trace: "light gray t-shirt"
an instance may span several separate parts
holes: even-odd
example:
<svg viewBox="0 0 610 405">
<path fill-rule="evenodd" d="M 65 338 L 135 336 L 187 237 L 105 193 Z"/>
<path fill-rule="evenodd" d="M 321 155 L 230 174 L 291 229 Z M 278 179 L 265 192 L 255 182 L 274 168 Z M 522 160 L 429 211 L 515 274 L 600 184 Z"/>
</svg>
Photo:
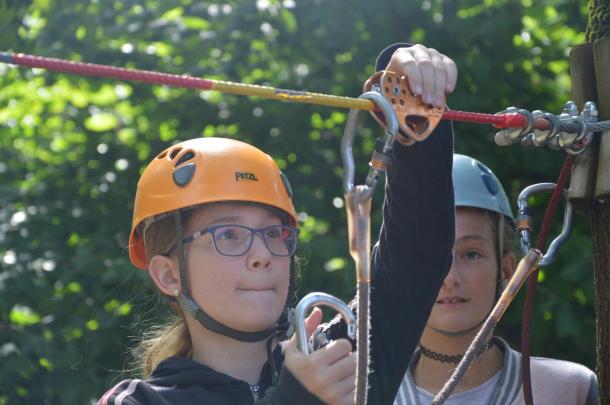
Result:
<svg viewBox="0 0 610 405">
<path fill-rule="evenodd" d="M 482 384 L 476 387 L 466 391 L 453 394 L 443 403 L 447 405 L 461 405 L 484 404 L 490 403 L 492 396 L 494 392 L 494 388 L 499 378 L 500 372 L 498 372 Z M 419 403 L 424 404 L 430 404 L 435 396 L 418 386 L 416 388 Z"/>
<path fill-rule="evenodd" d="M 597 379 L 595 374 L 586 367 L 572 362 L 536 357 L 531 357 L 532 388 L 534 401 L 537 405 L 595 405 L 599 404 Z M 506 342 L 498 337 L 494 337 L 496 344 L 504 354 L 503 364 L 501 370 L 482 385 L 471 390 L 451 395 L 445 404 L 449 405 L 464 404 L 509 405 L 524 405 L 521 376 L 521 354 L 510 348 Z M 394 405 L 429 405 L 433 396 L 417 386 L 411 372 L 418 360 L 421 352 L 417 350 L 412 357 L 408 372 L 406 372 L 395 399 Z"/>
</svg>

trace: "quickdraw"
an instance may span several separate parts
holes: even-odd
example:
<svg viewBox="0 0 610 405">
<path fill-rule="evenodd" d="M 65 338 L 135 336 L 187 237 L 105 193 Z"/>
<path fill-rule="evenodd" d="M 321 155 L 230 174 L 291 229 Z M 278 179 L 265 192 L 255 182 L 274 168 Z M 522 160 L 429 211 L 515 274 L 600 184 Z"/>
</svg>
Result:
<svg viewBox="0 0 610 405">
<path fill-rule="evenodd" d="M 398 121 L 390 103 L 379 93 L 370 90 L 359 97 L 371 100 L 377 104 L 386 118 L 387 124 L 384 138 L 378 142 L 369 164 L 370 170 L 363 185 L 354 185 L 355 169 L 352 147 L 355 134 L 358 110 L 350 110 L 341 143 L 341 151 L 344 168 L 343 183 L 348 222 L 349 250 L 356 266 L 358 326 L 357 335 L 357 352 L 356 388 L 355 405 L 366 405 L 366 397 L 369 357 L 370 278 L 370 217 L 372 196 L 380 174 L 385 171 L 389 162 L 388 154 L 392 150 L 394 141 L 398 132 Z"/>
<path fill-rule="evenodd" d="M 367 403 L 367 390 L 369 354 L 370 280 L 370 216 L 372 196 L 380 175 L 384 173 L 389 163 L 388 155 L 393 148 L 393 144 L 399 129 L 398 121 L 390 103 L 378 92 L 370 91 L 361 95 L 359 98 L 374 101 L 387 119 L 387 127 L 384 138 L 379 140 L 369 163 L 370 169 L 363 185 L 355 185 L 355 164 L 352 148 L 356 133 L 358 114 L 359 110 L 352 109 L 349 113 L 341 143 L 341 152 L 344 169 L 343 180 L 344 195 L 348 221 L 349 251 L 355 263 L 357 286 L 357 321 L 347 305 L 335 297 L 322 293 L 310 293 L 300 301 L 295 310 L 295 320 L 298 346 L 303 353 L 309 353 L 314 347 L 315 341 L 308 341 L 305 332 L 304 322 L 305 314 L 315 305 L 329 305 L 344 315 L 347 326 L 348 337 L 356 340 L 357 354 L 356 386 L 354 404 L 363 405 Z"/>
</svg>

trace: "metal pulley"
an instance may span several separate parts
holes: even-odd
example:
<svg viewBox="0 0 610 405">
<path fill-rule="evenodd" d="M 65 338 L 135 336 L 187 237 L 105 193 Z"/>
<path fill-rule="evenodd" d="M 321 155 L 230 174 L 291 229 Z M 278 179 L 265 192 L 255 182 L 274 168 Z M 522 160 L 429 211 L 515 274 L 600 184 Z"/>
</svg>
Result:
<svg viewBox="0 0 610 405">
<path fill-rule="evenodd" d="M 425 140 L 434 130 L 442 118 L 446 108 L 437 107 L 424 103 L 421 97 L 416 96 L 410 88 L 407 77 L 403 75 L 402 76 L 390 71 L 379 71 L 370 77 L 365 83 L 363 89 L 366 92 L 372 91 L 380 93 L 389 101 L 398 121 L 400 132 L 397 137 L 398 141 L 404 144 L 409 145 L 415 142 Z M 371 114 L 383 127 L 387 128 L 388 123 L 386 121 L 385 116 L 376 111 Z M 443 99 L 442 106 L 446 105 Z"/>
</svg>

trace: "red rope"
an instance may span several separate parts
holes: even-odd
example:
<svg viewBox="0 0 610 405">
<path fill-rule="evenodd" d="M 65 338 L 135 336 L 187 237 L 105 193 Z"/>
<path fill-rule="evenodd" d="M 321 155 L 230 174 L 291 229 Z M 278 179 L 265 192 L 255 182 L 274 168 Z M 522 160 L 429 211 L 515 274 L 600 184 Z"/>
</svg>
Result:
<svg viewBox="0 0 610 405">
<path fill-rule="evenodd" d="M 22 54 L 13 54 L 11 63 L 38 68 L 44 68 L 52 71 L 73 73 L 90 76 L 111 78 L 121 80 L 128 80 L 190 88 L 195 88 L 203 90 L 209 90 L 213 87 L 213 82 L 200 78 L 148 71 L 115 67 L 95 64 L 69 61 Z"/>
<path fill-rule="evenodd" d="M 533 405 L 533 400 L 530 369 L 530 333 L 531 317 L 534 299 L 537 287 L 538 268 L 528 277 L 526 296 L 523 309 L 521 341 L 522 365 L 523 393 L 526 405 Z M 537 243 L 536 248 L 541 251 L 545 246 L 551 226 L 551 222 L 559 200 L 562 196 L 565 182 L 573 166 L 575 157 L 572 155 L 568 155 L 563 164 L 557 183 L 545 212 L 540 234 Z"/>
<path fill-rule="evenodd" d="M 491 124 L 499 128 L 516 127 L 523 127 L 526 125 L 525 118 L 519 114 L 489 114 L 470 112 L 452 110 L 444 111 L 443 119 L 458 121 L 477 123 Z"/>
<path fill-rule="evenodd" d="M 442 119 L 466 122 L 487 124 L 491 124 L 498 128 L 524 128 L 528 125 L 526 119 L 522 114 L 517 113 L 495 114 L 491 114 L 468 112 L 453 110 L 444 112 Z M 536 118 L 534 124 L 534 128 L 542 130 L 550 128 L 547 119 Z"/>
<path fill-rule="evenodd" d="M 90 76 L 111 78 L 119 80 L 130 80 L 155 84 L 159 84 L 204 90 L 213 90 L 214 82 L 207 79 L 142 70 L 122 68 L 104 65 L 72 61 L 18 53 L 13 54 L 0 52 L 0 61 L 35 68 L 42 68 L 52 71 L 69 73 Z M 460 111 L 445 111 L 442 118 L 448 120 L 494 125 L 497 128 L 525 128 L 528 124 L 526 118 L 522 115 L 517 113 L 497 114 L 490 114 Z M 548 121 L 544 119 L 536 119 L 534 126 L 538 129 L 548 129 L 549 125 Z"/>
</svg>

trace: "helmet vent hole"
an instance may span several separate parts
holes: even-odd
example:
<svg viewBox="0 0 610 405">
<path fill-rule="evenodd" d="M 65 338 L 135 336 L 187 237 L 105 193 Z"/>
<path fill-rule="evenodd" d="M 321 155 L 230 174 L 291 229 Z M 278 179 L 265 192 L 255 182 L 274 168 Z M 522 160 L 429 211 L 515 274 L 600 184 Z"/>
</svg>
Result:
<svg viewBox="0 0 610 405">
<path fill-rule="evenodd" d="M 497 183 L 489 174 L 485 173 L 481 173 L 481 177 L 484 184 L 487 189 L 491 195 L 495 195 L 499 192 L 499 187 Z"/>
<path fill-rule="evenodd" d="M 164 158 L 167 154 L 167 151 L 166 150 L 162 152 L 156 156 L 156 159 L 160 159 Z"/>
<path fill-rule="evenodd" d="M 192 179 L 196 169 L 195 163 L 188 163 L 176 169 L 173 173 L 173 177 L 174 183 L 180 187 L 184 187 L 188 185 L 188 184 Z"/>
<path fill-rule="evenodd" d="M 175 166 L 176 167 L 185 162 L 190 160 L 194 158 L 195 155 L 194 152 L 189 150 L 180 157 L 176 163 Z"/>
<path fill-rule="evenodd" d="M 173 160 L 178 154 L 181 150 L 183 148 L 176 148 L 170 152 L 170 157 L 169 155 L 170 160 Z"/>
<path fill-rule="evenodd" d="M 478 165 L 479 169 L 488 174 L 492 174 L 491 170 L 487 167 L 481 163 L 479 162 L 477 162 L 477 167 Z"/>
</svg>

